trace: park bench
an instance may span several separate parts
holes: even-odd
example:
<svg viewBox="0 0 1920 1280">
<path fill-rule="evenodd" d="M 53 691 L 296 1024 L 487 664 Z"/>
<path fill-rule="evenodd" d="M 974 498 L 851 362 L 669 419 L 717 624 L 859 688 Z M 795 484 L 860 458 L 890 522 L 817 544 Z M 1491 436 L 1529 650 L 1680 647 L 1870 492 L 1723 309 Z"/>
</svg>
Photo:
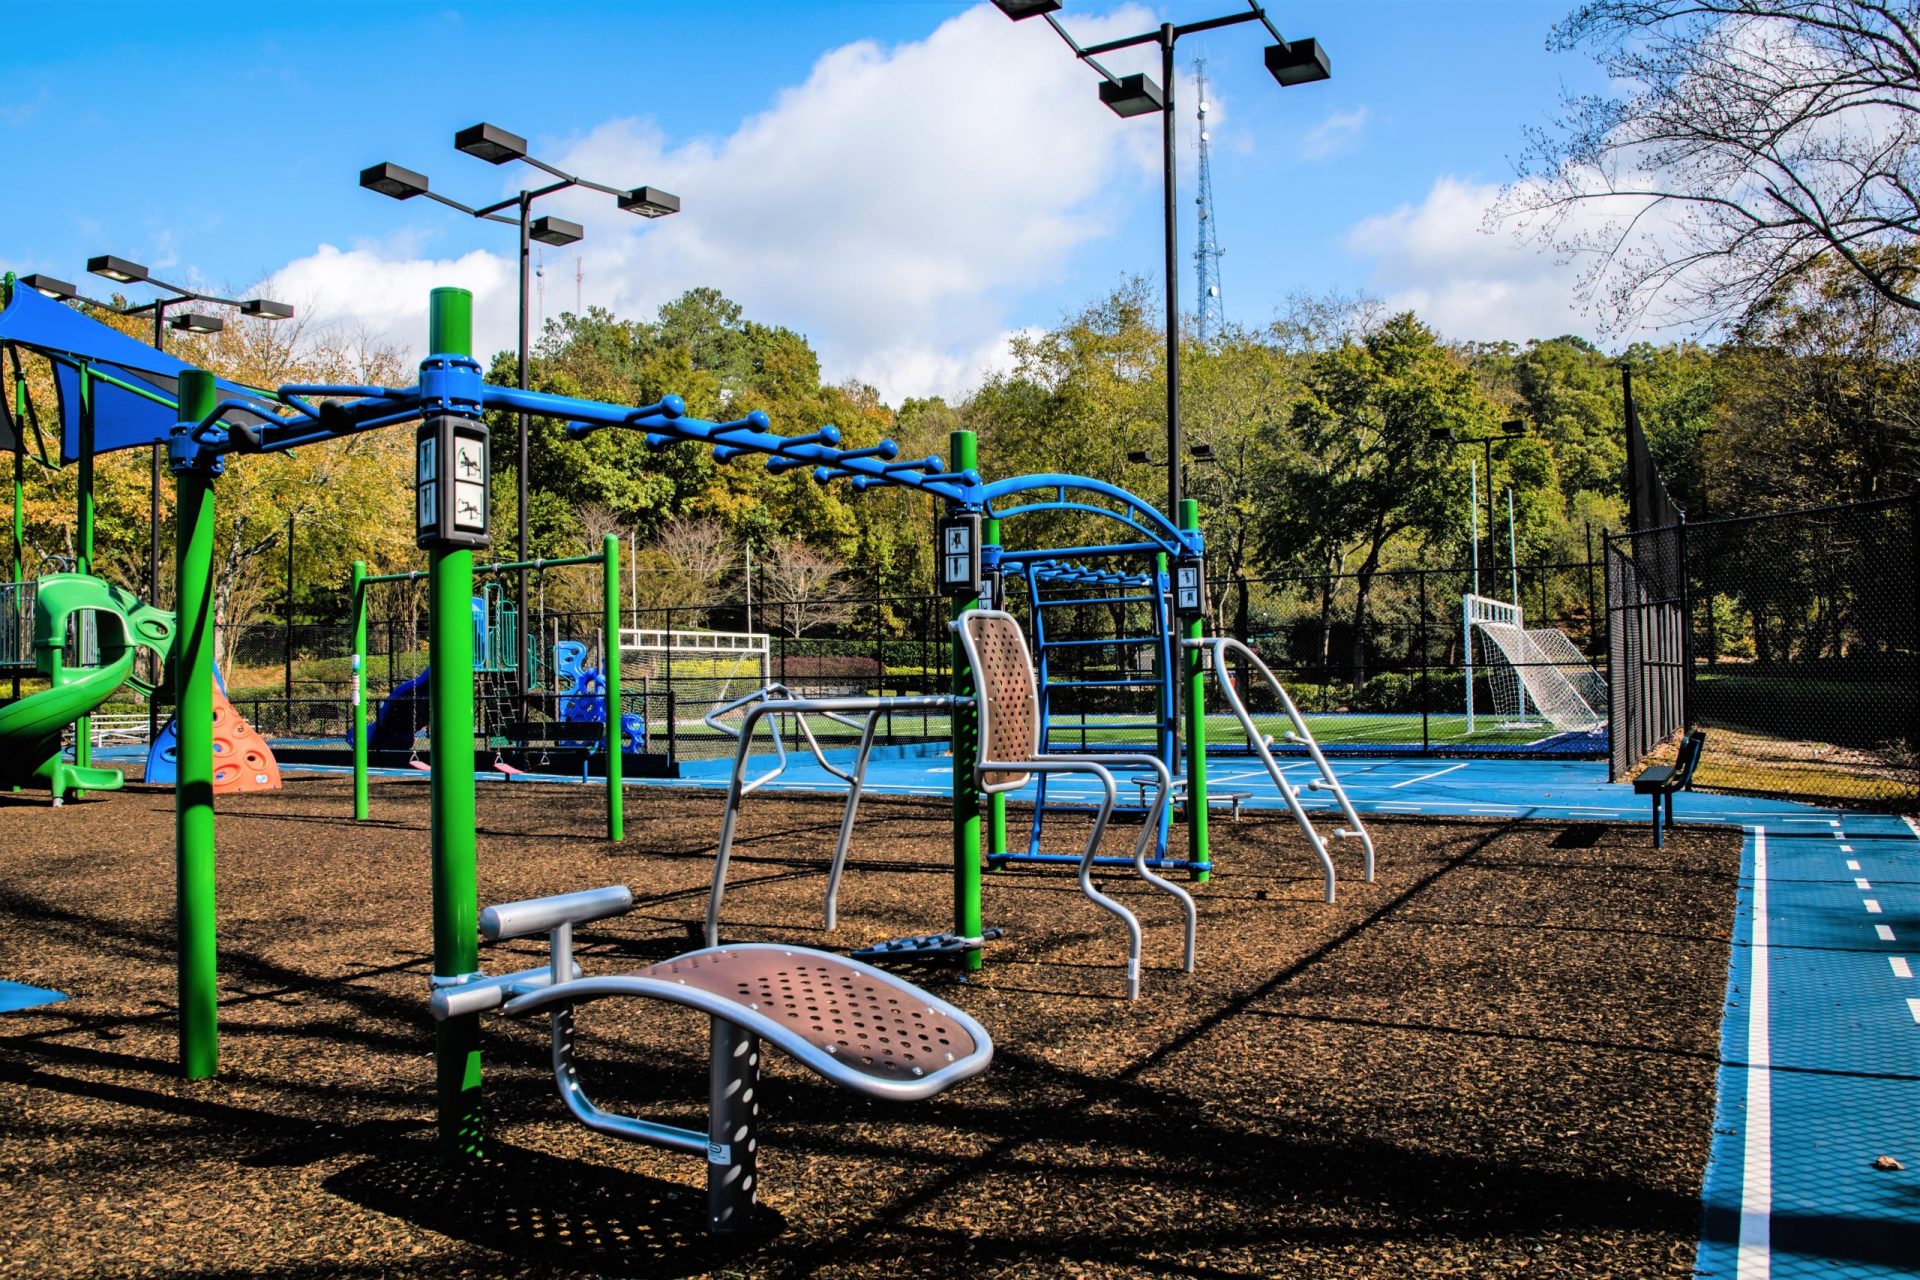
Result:
<svg viewBox="0 0 1920 1280">
<path fill-rule="evenodd" d="M 1634 793 L 1647 795 L 1651 797 L 1653 830 L 1656 849 L 1663 846 L 1662 810 L 1664 806 L 1666 826 L 1674 825 L 1673 795 L 1680 790 L 1689 790 L 1703 750 L 1706 736 L 1704 730 L 1694 730 L 1683 740 L 1673 764 L 1652 766 L 1633 780 Z"/>
<path fill-rule="evenodd" d="M 1252 793 L 1243 791 L 1225 792 L 1209 789 L 1207 800 L 1210 808 L 1223 804 L 1229 807 L 1232 820 L 1238 822 L 1245 803 L 1252 798 Z M 1131 781 L 1139 793 L 1139 802 L 1143 809 L 1147 805 L 1150 792 L 1158 785 L 1154 778 L 1136 778 Z M 1177 780 L 1174 787 L 1174 797 L 1178 800 L 1185 800 L 1185 780 Z"/>
</svg>

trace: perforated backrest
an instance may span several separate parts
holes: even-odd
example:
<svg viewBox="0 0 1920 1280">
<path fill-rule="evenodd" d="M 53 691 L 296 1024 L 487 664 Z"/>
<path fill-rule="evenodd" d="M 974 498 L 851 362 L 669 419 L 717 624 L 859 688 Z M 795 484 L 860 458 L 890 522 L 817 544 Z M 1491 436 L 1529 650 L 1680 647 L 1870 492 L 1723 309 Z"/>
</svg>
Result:
<svg viewBox="0 0 1920 1280">
<path fill-rule="evenodd" d="M 963 614 L 961 623 L 972 643 L 974 690 L 983 726 L 975 762 L 1034 759 L 1039 750 L 1038 700 L 1030 654 L 1018 621 L 1011 615 L 1000 611 L 980 610 Z M 1005 771 L 983 771 L 981 781 L 998 789 L 1024 785 L 1030 774 Z"/>
</svg>

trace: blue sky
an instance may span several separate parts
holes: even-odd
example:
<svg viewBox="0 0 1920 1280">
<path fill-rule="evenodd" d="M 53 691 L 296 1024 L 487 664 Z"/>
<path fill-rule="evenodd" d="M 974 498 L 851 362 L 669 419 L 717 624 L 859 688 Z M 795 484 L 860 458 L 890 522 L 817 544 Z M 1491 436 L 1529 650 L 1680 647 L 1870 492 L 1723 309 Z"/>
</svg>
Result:
<svg viewBox="0 0 1920 1280">
<path fill-rule="evenodd" d="M 696 284 L 720 286 L 761 319 L 807 332 L 833 377 L 864 377 L 889 397 L 962 391 L 1003 359 L 1009 332 L 1053 323 L 1133 272 L 1159 276 L 1158 122 L 1115 118 L 1096 102 L 1097 81 L 1040 22 L 1011 24 L 988 6 L 936 0 L 525 5 L 229 4 L 90 6 L 84 25 L 55 5 L 12 8 L 0 116 L 17 191 L 0 212 L 0 263 L 79 280 L 88 255 L 111 251 L 203 288 L 270 291 L 322 322 L 415 348 L 428 286 L 451 282 L 476 289 L 483 345 L 511 344 L 512 234 L 418 199 L 401 205 L 357 188 L 359 168 L 389 158 L 430 175 L 437 190 L 479 204 L 536 175 L 517 165 L 495 169 L 450 148 L 455 129 L 485 119 L 531 138 L 536 154 L 615 185 L 653 183 L 682 195 L 685 212 L 653 224 L 615 212 L 608 199 L 563 197 L 541 207 L 587 224 L 580 250 L 547 251 L 545 311 L 556 314 L 579 297 L 635 315 Z M 1574 270 L 1480 227 L 1482 208 L 1511 170 L 1524 125 L 1548 118 L 1561 92 L 1600 87 L 1590 61 L 1543 48 L 1566 0 L 1351 0 L 1272 7 L 1285 35 L 1318 37 L 1334 62 L 1332 81 L 1281 91 L 1265 73 L 1255 24 L 1190 37 L 1179 46 L 1182 76 L 1204 54 L 1213 88 L 1213 167 L 1226 313 L 1241 324 L 1264 323 L 1289 294 L 1363 290 L 1417 309 L 1451 337 L 1516 338 L 1593 330 L 1574 302 Z M 1060 16 L 1088 41 L 1233 11 L 1237 0 L 1118 5 L 1070 0 Z M 1192 298 L 1192 94 L 1183 103 L 1182 293 Z"/>
</svg>

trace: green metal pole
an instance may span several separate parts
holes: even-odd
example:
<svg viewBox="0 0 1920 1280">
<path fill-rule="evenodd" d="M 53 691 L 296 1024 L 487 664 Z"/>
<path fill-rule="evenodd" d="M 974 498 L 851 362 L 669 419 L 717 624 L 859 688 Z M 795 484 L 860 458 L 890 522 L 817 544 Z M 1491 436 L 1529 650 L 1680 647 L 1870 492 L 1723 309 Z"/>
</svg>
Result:
<svg viewBox="0 0 1920 1280">
<path fill-rule="evenodd" d="M 976 750 L 977 714 L 956 706 L 951 717 L 953 745 L 954 931 L 962 937 L 978 937 L 982 933 L 980 852 L 982 799 L 973 767 Z M 957 472 L 977 468 L 977 440 L 974 432 L 962 430 L 950 433 L 950 469 Z M 957 633 L 952 638 L 952 694 L 957 698 L 972 698 L 972 674 Z M 956 620 L 965 612 L 978 606 L 978 600 L 956 599 L 952 605 L 952 618 Z M 982 968 L 983 952 L 977 948 L 966 953 L 965 968 L 972 972 Z"/>
<path fill-rule="evenodd" d="M 353 806 L 355 820 L 365 820 L 369 817 L 367 724 L 366 719 L 367 638 L 366 565 L 364 561 L 354 561 L 352 568 L 350 602 L 353 613 L 353 647 L 350 701 L 350 738 L 353 756 Z"/>
<path fill-rule="evenodd" d="M 1007 798 L 1004 792 L 995 792 L 988 797 L 988 828 L 989 866 L 1000 865 L 996 860 L 1002 858 L 1008 853 L 1007 840 Z M 990 518 L 983 522 L 983 545 L 1001 546 L 1001 521 Z"/>
<path fill-rule="evenodd" d="M 180 1063 L 186 1079 L 211 1078 L 218 1070 L 215 817 L 213 799 L 213 557 L 215 528 L 214 461 L 204 458 L 176 462 L 176 593 L 177 627 L 170 667 L 175 674 L 177 745 L 175 801 L 176 842 L 177 971 Z M 212 412 L 218 400 L 212 373 L 188 368 L 179 377 L 179 412 L 183 421 L 195 422 Z"/>
<path fill-rule="evenodd" d="M 80 410 L 78 417 L 79 450 L 77 484 L 77 572 L 91 575 L 95 548 L 94 435 L 93 390 L 88 369 L 83 364 L 78 375 Z M 75 722 L 75 764 L 82 769 L 91 765 L 91 716 L 83 716 Z"/>
<path fill-rule="evenodd" d="M 24 515 L 25 488 L 24 484 L 26 385 L 24 378 L 16 378 L 14 385 L 14 421 L 19 432 L 13 459 L 12 554 L 12 581 L 16 586 L 13 618 L 19 619 L 20 586 L 24 581 L 25 520 Z M 20 698 L 20 678 L 17 668 L 11 680 L 13 700 Z M 5 278 L 9 298 L 14 278 L 11 272 Z M 16 632 L 16 638 L 25 638 L 21 632 Z M 24 655 L 16 652 L 15 659 Z"/>
<path fill-rule="evenodd" d="M 477 971 L 477 871 L 474 754 L 473 628 L 471 619 L 472 551 L 432 550 L 429 556 L 429 686 L 431 765 L 430 815 L 435 976 L 447 979 Z M 477 1014 L 441 1020 L 436 1025 L 436 1068 L 439 1136 L 443 1153 L 461 1158 L 481 1155 L 481 1062 Z M 435 288 L 430 295 L 429 354 L 471 356 L 471 293 L 462 288 Z"/>
<path fill-rule="evenodd" d="M 621 727 L 620 561 L 618 536 L 610 533 L 604 536 L 603 582 L 606 636 L 604 662 L 607 710 L 607 809 L 608 839 L 616 843 L 624 839 L 623 762 L 624 743 Z"/>
<path fill-rule="evenodd" d="M 1186 710 L 1187 815 L 1190 862 L 1210 865 L 1209 820 L 1206 753 L 1205 698 L 1206 674 L 1202 650 L 1183 645 L 1181 651 L 1185 674 Z M 1198 500 L 1182 499 L 1179 510 L 1179 525 L 1184 530 L 1197 530 L 1199 526 Z M 1204 618 L 1189 619 L 1184 628 L 1184 638 L 1190 640 L 1204 639 Z M 1191 873 L 1194 881 L 1204 884 L 1210 880 L 1210 870 L 1197 869 Z"/>
</svg>

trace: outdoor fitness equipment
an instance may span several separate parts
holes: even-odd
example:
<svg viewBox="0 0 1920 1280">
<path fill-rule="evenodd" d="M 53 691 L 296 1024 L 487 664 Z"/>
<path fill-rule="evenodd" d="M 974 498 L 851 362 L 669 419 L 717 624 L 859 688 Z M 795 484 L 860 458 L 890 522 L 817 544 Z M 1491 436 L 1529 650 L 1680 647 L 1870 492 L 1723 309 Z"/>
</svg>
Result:
<svg viewBox="0 0 1920 1280">
<path fill-rule="evenodd" d="M 1253 753 L 1260 760 L 1316 855 L 1323 872 L 1325 902 L 1336 901 L 1336 871 L 1325 840 L 1316 830 L 1302 804 L 1301 789 L 1288 780 L 1272 753 L 1272 737 L 1256 725 L 1234 683 L 1229 659 L 1237 656 L 1269 684 L 1291 726 L 1283 735 L 1288 742 L 1304 747 L 1318 774 L 1306 783 L 1305 791 L 1329 791 L 1347 826 L 1335 828 L 1334 837 L 1361 841 L 1364 858 L 1364 879 L 1371 883 L 1375 878 L 1375 853 L 1372 839 L 1298 709 L 1280 681 L 1254 650 L 1230 636 L 1186 640 L 1188 651 L 1208 653 L 1225 700 L 1242 729 Z"/>
<path fill-rule="evenodd" d="M 1180 765 L 1174 681 L 1174 641 L 1163 552 L 1146 572 L 1098 569 L 1067 559 L 1029 559 L 1018 564 L 1027 587 L 1038 695 L 1038 747 L 1045 753 L 1151 754 L 1176 773 Z M 1047 813 L 1069 807 L 1049 797 L 1048 775 L 1042 772 L 1035 781 L 1035 797 L 1027 851 L 996 855 L 995 862 L 1074 862 L 1073 856 L 1042 853 L 1041 840 Z M 1051 623 L 1063 610 L 1076 614 L 1083 609 L 1117 619 L 1112 634 L 1093 635 Z M 1188 862 L 1165 857 L 1172 805 L 1159 807 L 1150 866 L 1189 868 Z M 1122 805 L 1113 812 L 1144 820 L 1150 816 L 1145 805 Z M 1098 864 L 1124 864 L 1129 860 L 1100 858 Z M 1118 703 L 1114 711 L 1094 711 Z"/>
<path fill-rule="evenodd" d="M 1188 892 L 1153 873 L 1148 864 L 1148 850 L 1159 834 L 1175 783 L 1169 768 L 1158 756 L 1136 753 L 1078 753 L 1063 755 L 1048 752 L 1041 735 L 1040 701 L 1028 648 L 1018 620 L 1005 611 L 975 609 L 951 623 L 965 650 L 972 679 L 978 727 L 972 771 L 977 784 L 989 795 L 1019 789 L 1035 776 L 1082 774 L 1095 778 L 1102 790 L 1092 830 L 1077 863 L 1080 889 L 1098 906 L 1120 919 L 1128 934 L 1127 993 L 1130 1000 L 1138 997 L 1142 941 L 1138 919 L 1123 905 L 1099 891 L 1090 878 L 1097 851 L 1118 796 L 1113 770 L 1145 770 L 1157 776 L 1157 792 L 1134 848 L 1131 864 L 1143 880 L 1178 899 L 1185 917 L 1184 972 L 1193 972 L 1195 957 L 1196 908 Z"/>
<path fill-rule="evenodd" d="M 46 785 L 57 807 L 71 790 L 118 790 L 125 781 L 120 771 L 65 761 L 61 745 L 65 731 L 107 701 L 124 683 L 150 697 L 157 686 L 132 674 L 137 648 L 166 654 L 176 633 L 174 617 L 93 576 L 71 572 L 40 576 L 35 587 L 31 631 L 35 668 L 51 687 L 0 708 L 0 786 L 13 790 L 32 784 Z M 99 654 L 98 665 L 84 666 L 68 650 L 69 625 L 77 638 L 81 620 L 92 616 Z"/>
<path fill-rule="evenodd" d="M 490 942 L 545 932 L 548 938 L 549 965 L 490 978 L 477 972 L 450 979 L 436 977 L 429 1008 L 442 1023 L 497 1008 L 511 1017 L 548 1013 L 555 1084 L 565 1106 L 580 1123 L 601 1133 L 705 1157 L 708 1174 L 707 1220 L 710 1233 L 729 1235 L 747 1225 L 757 1193 L 761 1039 L 833 1084 L 871 1098 L 900 1101 L 922 1100 L 987 1069 L 994 1049 L 987 1031 L 964 1011 L 905 981 L 863 963 L 804 947 L 754 943 L 710 946 L 616 976 L 575 977 L 573 926 L 625 913 L 634 903 L 628 887 L 609 887 L 491 906 L 479 915 L 479 930 Z M 584 1090 L 576 1060 L 574 1008 L 612 996 L 661 1001 L 710 1014 L 708 1121 L 704 1132 L 609 1112 L 596 1105 Z M 727 864 L 716 859 L 709 920 L 716 916 Z"/>
<path fill-rule="evenodd" d="M 267 393 L 225 384 L 25 289 L 14 288 L 0 322 L 0 346 L 24 347 L 54 362 L 57 382 L 84 376 L 112 379 L 91 409 L 62 393 L 63 427 L 99 429 L 104 449 L 165 444 L 177 488 L 176 584 L 181 620 L 173 653 L 181 735 L 176 796 L 180 1062 L 188 1078 L 209 1078 L 218 1068 L 211 720 L 211 591 L 216 479 L 230 455 L 273 453 L 418 420 L 421 463 L 447 457 L 452 466 L 445 489 L 426 465 L 417 479 L 417 538 L 428 551 L 431 783 L 434 974 L 458 982 L 477 970 L 475 774 L 459 760 L 474 742 L 473 639 L 469 622 L 473 548 L 486 545 L 486 503 L 461 500 L 463 485 L 485 487 L 488 411 L 565 419 L 575 439 L 608 426 L 640 431 L 653 449 L 686 442 L 709 448 L 718 462 L 759 454 L 776 473 L 807 467 L 818 484 L 845 479 L 856 492 L 885 485 L 925 493 L 975 522 L 1037 508 L 1031 503 L 996 512 L 992 504 L 1051 489 L 1051 509 L 1098 509 L 1160 546 L 1196 556 L 1204 549 L 1197 529 L 1177 529 L 1138 497 L 1087 477 L 1037 476 L 984 484 L 972 432 L 954 432 L 951 457 L 898 460 L 893 442 L 844 449 L 833 426 L 783 438 L 759 410 L 722 424 L 691 417 L 675 395 L 637 408 L 487 384 L 472 351 L 471 294 L 458 288 L 432 292 L 426 357 L 413 387 L 294 384 Z M 481 1150 L 479 1029 L 473 1015 L 451 1013 L 437 1024 L 439 1131 L 448 1151 L 477 1156 Z M 987 806 L 971 765 L 973 730 L 970 715 L 956 704 L 954 777 L 955 933 L 979 937 L 980 819 Z M 1195 849 L 1204 856 L 1204 727 L 1190 708 Z M 365 568 L 355 573 L 355 722 L 364 724 Z M 963 649 L 955 644 L 954 694 L 964 698 L 972 684 Z M 967 589 L 952 592 L 955 616 L 979 605 L 977 572 Z M 609 777 L 610 836 L 620 838 L 618 777 Z M 618 574 L 608 573 L 607 610 L 617 612 Z M 609 704 L 618 700 L 618 665 L 609 663 Z M 609 537 L 604 554 L 617 567 L 617 542 Z M 356 754 L 364 759 L 364 731 L 356 731 Z M 356 785 L 356 808 L 364 813 L 364 785 Z M 972 950 L 966 965 L 978 969 L 982 953 Z M 1197 687 L 1197 655 L 1187 673 Z M 115 415 L 94 420 L 107 403 Z"/>
<path fill-rule="evenodd" d="M 881 718 L 893 712 L 954 712 L 955 699 L 943 696 L 798 698 L 785 685 L 773 684 L 720 706 L 705 717 L 705 723 L 737 741 L 716 857 L 717 867 L 704 930 L 708 946 L 717 945 L 724 885 L 740 809 L 746 796 L 782 775 L 789 763 L 781 729 L 781 719 L 792 719 L 819 767 L 848 784 L 848 793 L 827 880 L 823 927 L 829 932 L 837 928 L 837 896 L 846 861 L 876 730 Z M 825 718 L 861 731 L 851 770 L 843 770 L 828 761 L 813 732 L 809 717 Z M 773 767 L 755 778 L 746 778 L 748 756 L 756 729 L 763 720 L 768 721 L 776 757 Z M 724 716 L 745 709 L 738 727 L 726 723 Z M 985 939 L 976 937 L 959 941 L 976 947 Z"/>
</svg>

